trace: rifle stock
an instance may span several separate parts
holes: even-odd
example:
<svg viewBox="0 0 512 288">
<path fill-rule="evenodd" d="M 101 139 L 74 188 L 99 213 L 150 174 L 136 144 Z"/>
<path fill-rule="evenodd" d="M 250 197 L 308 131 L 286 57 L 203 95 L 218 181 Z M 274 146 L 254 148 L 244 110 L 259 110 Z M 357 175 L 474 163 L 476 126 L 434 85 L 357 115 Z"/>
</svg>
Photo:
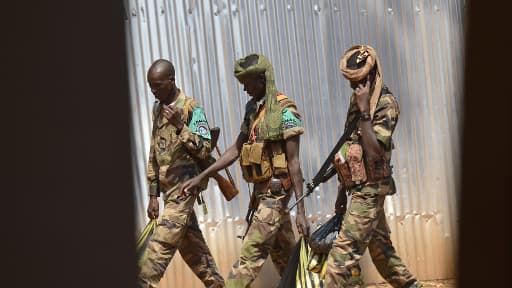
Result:
<svg viewBox="0 0 512 288">
<path fill-rule="evenodd" d="M 216 180 L 220 190 L 224 196 L 227 201 L 229 201 L 233 199 L 239 192 L 233 184 L 228 180 L 218 173 L 216 173 L 211 177 Z M 216 160 L 212 157 L 208 159 L 201 159 L 197 162 L 200 167 L 202 171 L 206 169 Z"/>
<path fill-rule="evenodd" d="M 221 175 L 217 173 L 215 173 L 212 177 L 216 180 L 220 190 L 224 196 L 227 201 L 229 201 L 233 199 L 239 192 L 234 185 L 232 185 L 230 181 L 225 178 Z"/>
<path fill-rule="evenodd" d="M 212 177 L 216 180 L 220 190 L 224 196 L 227 201 L 232 200 L 239 192 L 234 185 L 234 181 L 228 180 L 218 173 L 215 173 Z M 219 137 L 220 131 L 220 127 L 214 127 L 210 129 L 211 135 L 211 139 L 212 151 L 215 147 L 219 153 L 217 142 Z M 207 169 L 216 160 L 211 156 L 206 159 L 199 159 L 198 162 L 199 167 L 203 170 Z M 229 173 L 227 170 L 226 168 L 226 172 Z"/>
</svg>

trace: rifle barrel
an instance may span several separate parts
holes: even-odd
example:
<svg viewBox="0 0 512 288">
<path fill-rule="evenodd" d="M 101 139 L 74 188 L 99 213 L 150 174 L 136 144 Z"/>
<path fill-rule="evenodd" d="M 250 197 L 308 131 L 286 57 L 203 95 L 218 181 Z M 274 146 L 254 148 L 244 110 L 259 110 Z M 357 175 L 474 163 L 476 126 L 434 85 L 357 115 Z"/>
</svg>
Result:
<svg viewBox="0 0 512 288">
<path fill-rule="evenodd" d="M 292 210 L 296 205 L 306 197 L 307 197 L 313 192 L 315 187 L 311 184 L 313 183 L 308 183 L 306 184 L 307 188 L 307 191 L 298 199 L 296 201 L 289 209 L 288 207 L 288 211 Z"/>
<path fill-rule="evenodd" d="M 328 168 L 328 169 L 322 177 L 314 178 L 310 183 L 309 181 L 306 185 L 306 193 L 299 197 L 293 205 L 288 209 L 289 211 L 293 209 L 296 205 L 306 197 L 307 197 L 312 193 L 313 193 L 314 189 L 319 186 L 319 184 L 323 183 L 327 181 L 333 176 L 337 173 L 334 166 L 332 166 Z"/>
</svg>

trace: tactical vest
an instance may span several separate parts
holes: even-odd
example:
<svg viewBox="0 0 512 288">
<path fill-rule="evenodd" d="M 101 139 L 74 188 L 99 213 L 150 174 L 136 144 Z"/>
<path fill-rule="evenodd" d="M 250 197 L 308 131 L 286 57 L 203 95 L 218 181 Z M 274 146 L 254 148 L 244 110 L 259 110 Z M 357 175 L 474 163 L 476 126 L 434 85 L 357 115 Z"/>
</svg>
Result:
<svg viewBox="0 0 512 288">
<path fill-rule="evenodd" d="M 333 163 L 338 175 L 338 178 L 341 184 L 345 188 L 350 188 L 367 182 L 371 182 L 373 183 L 389 177 L 392 175 L 392 167 L 389 162 L 384 157 L 368 162 L 363 152 L 363 148 L 360 143 L 352 141 L 347 141 L 335 156 Z M 384 86 L 379 96 L 379 102 L 382 95 L 391 93 L 386 86 Z"/>
<path fill-rule="evenodd" d="M 284 146 L 284 141 L 264 142 L 256 142 L 255 138 L 255 130 L 263 118 L 265 109 L 261 109 L 257 114 L 251 128 L 248 142 L 243 144 L 240 159 L 240 166 L 241 164 L 243 178 L 250 183 L 259 183 L 267 181 L 273 176 L 288 175 L 287 161 Z M 290 107 L 296 108 L 295 103 L 286 96 L 281 94 L 277 95 L 277 99 L 282 109 Z"/>
</svg>

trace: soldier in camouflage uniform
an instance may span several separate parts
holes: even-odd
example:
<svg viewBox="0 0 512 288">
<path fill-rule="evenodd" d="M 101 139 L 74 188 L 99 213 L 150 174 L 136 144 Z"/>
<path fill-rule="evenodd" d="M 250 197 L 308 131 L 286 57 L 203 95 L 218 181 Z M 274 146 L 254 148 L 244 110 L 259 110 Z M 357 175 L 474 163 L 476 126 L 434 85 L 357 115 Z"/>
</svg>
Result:
<svg viewBox="0 0 512 288">
<path fill-rule="evenodd" d="M 341 188 L 338 193 L 337 210 L 346 203 L 346 191 L 351 194 L 351 202 L 345 214 L 343 223 L 338 238 L 333 242 L 333 247 L 328 256 L 325 280 L 325 287 L 361 287 L 363 284 L 360 267 L 358 263 L 364 252 L 368 248 L 373 262 L 382 277 L 394 287 L 423 287 L 409 271 L 397 254 L 390 239 L 390 232 L 384 212 L 384 205 L 385 197 L 396 192 L 390 164 L 392 144 L 392 134 L 398 121 L 399 111 L 397 100 L 382 82 L 380 64 L 376 54 L 372 47 L 365 45 L 358 45 L 349 49 L 344 55 L 341 61 L 341 70 L 343 74 L 350 82 L 354 92 L 351 98 L 346 125 L 358 116 L 358 129 L 354 130 L 348 143 L 361 144 L 364 169 L 361 173 L 365 175 L 366 180 L 359 183 L 352 183 L 347 185 L 354 177 L 347 182 L 339 175 Z M 358 173 L 355 168 L 351 172 Z"/>
<path fill-rule="evenodd" d="M 197 176 L 183 185 L 183 193 L 197 186 L 200 181 L 213 173 L 230 165 L 239 158 L 245 180 L 254 184 L 250 207 L 255 209 L 254 219 L 243 241 L 239 260 L 233 266 L 226 283 L 226 287 L 249 287 L 257 276 L 269 254 L 280 275 L 282 274 L 296 242 L 287 205 L 291 195 L 291 190 L 295 190 L 295 197 L 301 197 L 303 180 L 299 160 L 299 137 L 303 132 L 302 122 L 294 102 L 276 90 L 272 66 L 265 56 L 257 54 L 251 54 L 235 62 L 235 76 L 244 86 L 244 90 L 253 98 L 247 103 L 244 119 L 237 140 L 214 164 Z M 309 235 L 309 226 L 306 219 L 303 202 L 298 205 L 296 224 L 300 235 Z"/>
<path fill-rule="evenodd" d="M 195 100 L 186 96 L 175 84 L 175 72 L 172 63 L 166 60 L 161 59 L 154 62 L 150 68 L 147 76 L 152 92 L 159 101 L 155 104 L 153 116 L 153 127 L 148 168 L 149 195 L 148 214 L 149 218 L 154 219 L 158 218 L 159 210 L 158 198 L 161 190 L 163 194 L 164 207 L 161 217 L 149 242 L 146 250 L 139 264 L 140 268 L 139 281 L 141 287 L 156 287 L 177 249 L 186 263 L 206 287 L 224 287 L 224 281 L 218 271 L 214 260 L 199 228 L 196 216 L 193 208 L 197 193 L 192 194 L 185 198 L 180 198 L 178 194 L 181 184 L 199 173 L 199 169 L 195 159 L 205 159 L 211 151 L 211 137 L 208 124 L 202 108 L 198 104 Z M 196 190 L 200 191 L 206 188 L 208 180 L 206 178 Z"/>
</svg>

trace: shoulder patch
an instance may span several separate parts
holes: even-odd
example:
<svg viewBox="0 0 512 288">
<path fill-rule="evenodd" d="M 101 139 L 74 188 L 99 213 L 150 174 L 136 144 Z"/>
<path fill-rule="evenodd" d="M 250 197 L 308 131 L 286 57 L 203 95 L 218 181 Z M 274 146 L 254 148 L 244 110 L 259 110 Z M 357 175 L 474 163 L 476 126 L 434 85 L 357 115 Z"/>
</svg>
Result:
<svg viewBox="0 0 512 288">
<path fill-rule="evenodd" d="M 201 107 L 197 107 L 192 110 L 192 117 L 190 121 L 189 128 L 191 132 L 202 137 L 202 138 L 209 139 L 210 141 L 211 137 L 210 130 L 205 116 L 202 108 Z"/>
<path fill-rule="evenodd" d="M 302 123 L 300 119 L 295 115 L 292 110 L 288 108 L 284 108 L 283 110 L 282 119 L 282 128 L 283 130 L 290 129 L 297 127 L 302 127 Z"/>
</svg>

